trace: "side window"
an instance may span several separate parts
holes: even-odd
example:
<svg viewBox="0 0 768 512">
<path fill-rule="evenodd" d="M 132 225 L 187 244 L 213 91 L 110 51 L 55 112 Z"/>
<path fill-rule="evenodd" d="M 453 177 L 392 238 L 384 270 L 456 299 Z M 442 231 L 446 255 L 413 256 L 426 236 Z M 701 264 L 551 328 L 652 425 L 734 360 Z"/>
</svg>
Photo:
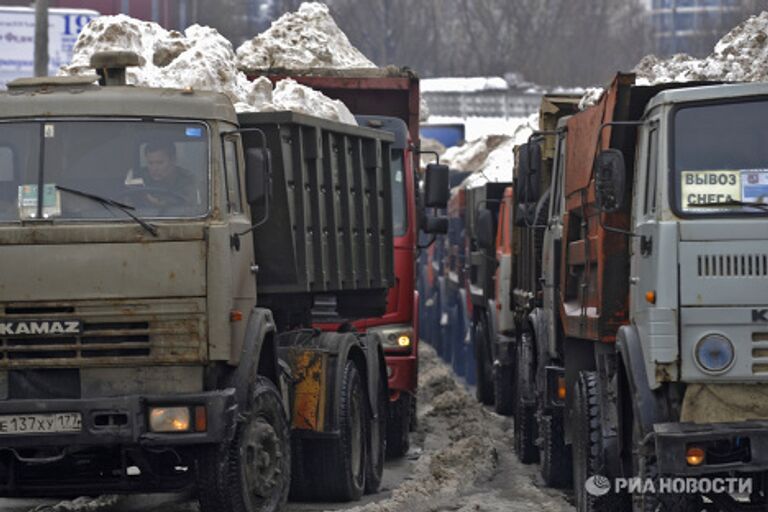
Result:
<svg viewBox="0 0 768 512">
<path fill-rule="evenodd" d="M 656 199 L 657 195 L 656 191 L 658 159 L 658 128 L 652 127 L 649 133 L 647 149 L 647 162 L 646 183 L 643 213 L 647 215 L 655 213 L 656 209 Z"/>
<path fill-rule="evenodd" d="M 225 139 L 224 144 L 225 176 L 226 181 L 228 209 L 232 213 L 242 213 L 241 186 L 239 176 L 239 172 L 237 154 L 237 146 L 235 140 L 231 139 Z"/>
</svg>

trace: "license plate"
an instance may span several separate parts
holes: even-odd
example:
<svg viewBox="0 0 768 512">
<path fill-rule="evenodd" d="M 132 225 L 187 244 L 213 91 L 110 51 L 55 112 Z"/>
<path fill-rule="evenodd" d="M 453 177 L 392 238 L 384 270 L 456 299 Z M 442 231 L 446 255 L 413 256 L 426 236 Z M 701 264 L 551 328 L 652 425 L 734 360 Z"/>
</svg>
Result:
<svg viewBox="0 0 768 512">
<path fill-rule="evenodd" d="M 52 414 L 31 414 L 9 415 L 0 415 L 0 435 L 15 434 L 36 434 L 80 432 L 82 429 L 82 419 L 80 413 L 54 413 Z"/>
</svg>

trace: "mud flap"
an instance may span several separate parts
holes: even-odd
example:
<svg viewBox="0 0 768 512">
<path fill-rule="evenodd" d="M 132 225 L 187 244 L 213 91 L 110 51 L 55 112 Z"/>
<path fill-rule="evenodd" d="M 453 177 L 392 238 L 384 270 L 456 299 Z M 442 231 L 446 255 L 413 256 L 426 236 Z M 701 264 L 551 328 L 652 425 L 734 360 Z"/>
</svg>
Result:
<svg viewBox="0 0 768 512">
<path fill-rule="evenodd" d="M 381 345 L 375 337 L 350 333 L 331 333 L 309 330 L 299 330 L 280 334 L 278 341 L 280 359 L 289 366 L 292 380 L 291 395 L 292 410 L 290 416 L 293 429 L 321 433 L 335 433 L 338 426 L 337 412 L 344 366 L 349 359 L 363 360 L 366 368 L 362 369 L 366 377 L 372 411 L 378 405 L 378 393 L 375 392 L 381 384 L 381 374 L 385 369 Z"/>
</svg>

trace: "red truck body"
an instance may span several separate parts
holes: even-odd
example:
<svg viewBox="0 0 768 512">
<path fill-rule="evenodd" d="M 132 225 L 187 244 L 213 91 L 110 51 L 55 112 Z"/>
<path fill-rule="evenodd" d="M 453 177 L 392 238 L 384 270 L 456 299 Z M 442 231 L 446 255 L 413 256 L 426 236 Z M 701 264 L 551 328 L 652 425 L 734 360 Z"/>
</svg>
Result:
<svg viewBox="0 0 768 512">
<path fill-rule="evenodd" d="M 418 360 L 418 293 L 416 289 L 415 266 L 419 226 L 416 199 L 416 172 L 418 164 L 418 154 L 414 149 L 419 147 L 419 117 L 420 97 L 418 77 L 409 70 L 389 67 L 381 69 L 347 70 L 273 70 L 247 73 L 252 80 L 260 76 L 267 76 L 273 83 L 285 78 L 289 78 L 320 91 L 328 97 L 342 101 L 354 115 L 379 116 L 401 119 L 408 129 L 407 143 L 403 149 L 403 176 L 405 191 L 405 208 L 406 228 L 394 240 L 395 286 L 390 289 L 386 314 L 380 317 L 357 320 L 353 325 L 361 332 L 371 328 L 404 327 L 411 333 L 411 343 L 407 349 L 385 344 L 385 353 L 389 377 L 390 401 L 395 402 L 404 394 L 414 398 L 417 386 Z M 322 324 L 321 328 L 330 330 L 336 328 L 339 324 Z"/>
</svg>

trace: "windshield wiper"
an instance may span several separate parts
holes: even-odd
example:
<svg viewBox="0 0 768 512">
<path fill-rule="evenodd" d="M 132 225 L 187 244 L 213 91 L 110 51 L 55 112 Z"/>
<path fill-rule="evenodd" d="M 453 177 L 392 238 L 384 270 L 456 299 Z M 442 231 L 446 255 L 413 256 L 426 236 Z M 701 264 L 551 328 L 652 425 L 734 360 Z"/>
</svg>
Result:
<svg viewBox="0 0 768 512">
<path fill-rule="evenodd" d="M 751 201 L 742 201 L 733 199 L 729 199 L 729 200 L 721 202 L 688 203 L 687 207 L 708 207 L 731 206 L 752 207 L 757 208 L 763 211 L 768 212 L 768 204 L 764 203 L 760 203 Z"/>
<path fill-rule="evenodd" d="M 116 201 L 112 199 L 75 189 L 56 185 L 56 189 L 95 201 L 104 205 L 111 206 L 120 210 L 137 223 L 153 236 L 158 237 L 156 226 L 144 220 L 137 216 L 131 211 L 136 209 L 132 206 Z"/>
</svg>

